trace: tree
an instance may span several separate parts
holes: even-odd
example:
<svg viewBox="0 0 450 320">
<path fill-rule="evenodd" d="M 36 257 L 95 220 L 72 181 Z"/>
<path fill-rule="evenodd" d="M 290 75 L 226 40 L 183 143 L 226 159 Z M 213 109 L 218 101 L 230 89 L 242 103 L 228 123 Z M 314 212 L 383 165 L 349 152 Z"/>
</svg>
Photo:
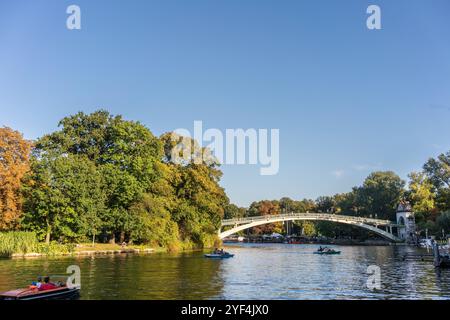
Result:
<svg viewBox="0 0 450 320">
<path fill-rule="evenodd" d="M 448 211 L 443 213 L 439 216 L 438 217 L 436 221 L 437 225 L 440 230 L 444 230 L 444 234 L 446 234 L 450 233 L 450 211 Z"/>
<path fill-rule="evenodd" d="M 316 229 L 315 223 L 311 221 L 298 221 L 298 222 L 296 225 L 300 228 L 302 236 L 303 235 L 309 237 L 316 235 L 317 232 Z"/>
<path fill-rule="evenodd" d="M 62 129 L 43 137 L 36 142 L 36 150 L 37 158 L 44 154 L 50 153 L 57 157 L 65 157 L 65 155 L 82 155 L 94 163 L 103 178 L 106 197 L 106 205 L 109 209 L 104 217 L 103 232 L 113 243 L 118 235 L 121 242 L 125 239 L 132 218 L 129 214 L 129 207 L 144 194 L 150 190 L 152 184 L 160 178 L 156 167 L 163 155 L 161 142 L 144 126 L 138 122 L 123 120 L 121 116 L 112 116 L 106 111 L 100 110 L 88 115 L 81 112 L 75 115 L 64 118 L 59 124 Z"/>
<path fill-rule="evenodd" d="M 443 211 L 450 210 L 450 150 L 445 154 L 440 154 L 437 159 L 431 158 L 427 161 L 423 167 L 424 172 L 434 186 L 434 190 L 436 193 L 436 200 L 435 200 L 437 208 Z"/>
<path fill-rule="evenodd" d="M 32 143 L 24 139 L 20 133 L 9 128 L 5 127 L 0 129 L 0 231 L 5 230 L 14 230 L 19 228 L 22 212 L 22 198 L 20 190 L 23 177 L 29 171 L 30 167 L 29 160 Z"/>
<path fill-rule="evenodd" d="M 276 215 L 280 214 L 280 205 L 278 201 L 274 201 L 264 200 L 265 201 L 253 202 L 248 209 L 248 216 L 259 216 L 272 215 Z M 266 234 L 276 232 L 281 233 L 283 229 L 282 223 L 278 222 L 279 223 L 275 223 L 263 225 L 252 228 L 252 233 L 259 234 Z"/>
<path fill-rule="evenodd" d="M 433 192 L 433 185 L 424 173 L 419 173 L 413 172 L 407 176 L 410 178 L 409 187 L 408 198 L 412 205 L 413 211 L 416 213 L 428 213 L 432 211 L 435 207 L 435 195 Z"/>
<path fill-rule="evenodd" d="M 440 154 L 437 159 L 431 158 L 425 164 L 423 168 L 425 172 L 435 187 L 438 189 L 443 187 L 450 188 L 450 150 L 445 154 Z"/>
<path fill-rule="evenodd" d="M 293 206 L 293 211 L 296 212 L 300 212 L 304 213 L 309 212 L 313 212 L 317 210 L 315 201 L 314 201 L 310 199 L 305 199 L 298 201 L 294 201 Z"/>
<path fill-rule="evenodd" d="M 218 168 L 219 164 L 215 158 L 210 156 L 210 151 L 205 148 L 199 148 L 197 143 L 191 138 L 182 138 L 183 143 L 198 147 L 188 148 L 180 148 L 176 140 L 177 136 L 172 133 L 165 133 L 160 138 L 164 152 L 162 169 L 164 182 L 160 183 L 158 188 L 171 200 L 172 206 L 171 212 L 172 218 L 178 225 L 181 239 L 201 247 L 212 245 L 217 239 L 217 232 L 221 225 L 221 221 L 224 216 L 224 209 L 230 204 L 224 189 L 218 184 L 223 174 Z M 172 155 L 181 153 L 183 161 L 177 161 Z M 203 155 L 201 159 L 207 161 L 199 161 L 199 154 Z M 193 154 L 182 154 L 188 152 Z"/>
<path fill-rule="evenodd" d="M 326 196 L 322 196 L 317 198 L 316 203 L 317 210 L 320 212 L 328 213 L 333 212 L 333 211 L 335 208 L 335 203 L 333 197 Z"/>
<path fill-rule="evenodd" d="M 104 215 L 105 207 L 105 196 L 102 178 L 92 161 L 81 155 L 67 155 L 63 157 L 54 157 L 49 153 L 40 158 L 32 160 L 32 172 L 27 177 L 24 186 L 25 201 L 24 206 L 25 210 L 24 227 L 37 233 L 39 237 L 49 243 L 51 239 L 67 242 L 84 241 L 89 234 L 92 238 L 97 234 L 101 224 L 101 219 Z"/>
<path fill-rule="evenodd" d="M 350 215 L 354 216 L 358 214 L 358 207 L 356 202 L 357 192 L 357 188 L 353 188 L 353 190 L 352 191 L 347 193 L 337 194 L 333 197 L 333 199 L 335 203 L 335 211 L 337 214 Z"/>
<path fill-rule="evenodd" d="M 286 213 L 293 212 L 293 210 L 295 207 L 295 201 L 287 197 L 284 197 L 280 199 L 279 202 L 280 209 L 282 213 Z"/>
<path fill-rule="evenodd" d="M 178 225 L 171 219 L 171 215 L 167 208 L 164 198 L 149 194 L 145 194 L 139 201 L 130 208 L 130 210 L 133 216 L 133 222 L 134 224 L 131 233 L 131 239 L 135 241 L 157 246 L 170 248 L 176 245 L 179 238 Z"/>
<path fill-rule="evenodd" d="M 234 204 L 229 204 L 225 206 L 224 211 L 224 219 L 230 219 L 243 218 L 246 214 L 246 210 L 245 208 L 241 208 L 237 206 Z"/>
<path fill-rule="evenodd" d="M 362 186 L 354 189 L 356 206 L 358 207 L 358 213 L 366 216 L 371 215 L 374 217 L 376 216 L 381 219 L 395 220 L 395 216 L 396 208 L 404 192 L 404 188 L 405 182 L 397 175 L 391 171 L 384 172 L 375 172 L 370 174 L 365 180 Z"/>
</svg>

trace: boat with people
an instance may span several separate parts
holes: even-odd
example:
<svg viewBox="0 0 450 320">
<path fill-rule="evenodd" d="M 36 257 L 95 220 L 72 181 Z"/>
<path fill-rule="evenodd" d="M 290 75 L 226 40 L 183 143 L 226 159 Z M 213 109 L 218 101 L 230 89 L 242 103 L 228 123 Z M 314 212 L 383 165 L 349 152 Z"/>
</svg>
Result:
<svg viewBox="0 0 450 320">
<path fill-rule="evenodd" d="M 319 247 L 319 249 L 318 250 L 314 252 L 314 254 L 327 255 L 331 255 L 340 254 L 341 252 L 342 251 L 338 251 L 331 248 L 325 247 Z"/>
<path fill-rule="evenodd" d="M 203 255 L 207 258 L 216 259 L 223 259 L 230 258 L 234 257 L 234 254 L 230 254 L 230 253 L 225 251 L 222 249 L 218 249 L 216 248 L 211 254 L 207 254 Z"/>
<path fill-rule="evenodd" d="M 29 286 L 25 288 L 16 289 L 0 293 L 0 300 L 39 300 L 73 299 L 78 297 L 80 292 L 80 287 L 68 287 L 65 282 L 59 281 L 54 283 L 50 281 L 50 277 L 47 276 L 43 278 L 38 276 L 38 281 L 34 282 Z"/>
</svg>

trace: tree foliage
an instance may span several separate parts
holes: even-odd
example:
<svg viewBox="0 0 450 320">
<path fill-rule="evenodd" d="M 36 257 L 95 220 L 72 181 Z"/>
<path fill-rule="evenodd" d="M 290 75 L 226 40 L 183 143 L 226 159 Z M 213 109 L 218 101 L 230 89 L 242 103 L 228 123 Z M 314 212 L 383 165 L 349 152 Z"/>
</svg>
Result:
<svg viewBox="0 0 450 320">
<path fill-rule="evenodd" d="M 217 237 L 217 232 L 229 201 L 219 183 L 222 174 L 216 162 L 198 163 L 194 161 L 178 164 L 169 161 L 167 156 L 176 145 L 169 139 L 170 133 L 158 138 L 153 135 L 150 130 L 138 122 L 128 121 L 102 110 L 89 114 L 79 113 L 60 120 L 60 129 L 39 139 L 33 152 L 32 172 L 27 179 L 24 189 L 26 200 L 26 226 L 48 241 L 52 239 L 69 242 L 83 241 L 89 237 L 97 237 L 102 241 L 129 241 L 149 243 L 160 246 L 176 246 L 177 241 L 199 247 L 213 244 Z"/>
<path fill-rule="evenodd" d="M 32 174 L 28 176 L 24 186 L 25 204 L 25 213 L 24 226 L 37 233 L 39 237 L 49 243 L 51 238 L 67 242 L 76 242 L 85 240 L 87 236 L 98 234 L 102 218 L 106 211 L 102 177 L 93 163 L 84 156 L 80 155 L 69 155 L 54 158 L 45 154 L 42 158 L 32 160 Z"/>
<path fill-rule="evenodd" d="M 9 128 L 5 127 L 0 129 L 0 231 L 5 230 L 14 230 L 19 228 L 22 214 L 22 198 L 20 190 L 23 177 L 30 170 L 29 160 L 32 143 L 24 139 L 20 133 Z"/>
<path fill-rule="evenodd" d="M 431 158 L 427 161 L 423 167 L 425 174 L 433 185 L 434 189 L 433 191 L 436 193 L 436 205 L 437 209 L 441 211 L 445 211 L 450 210 L 450 150 L 444 154 L 440 154 L 437 159 Z"/>
</svg>

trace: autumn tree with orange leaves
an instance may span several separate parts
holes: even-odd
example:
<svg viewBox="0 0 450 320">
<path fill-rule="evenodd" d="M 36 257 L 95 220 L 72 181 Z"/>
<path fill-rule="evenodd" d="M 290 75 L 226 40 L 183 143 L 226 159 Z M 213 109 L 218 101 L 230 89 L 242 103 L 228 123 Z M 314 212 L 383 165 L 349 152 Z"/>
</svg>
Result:
<svg viewBox="0 0 450 320">
<path fill-rule="evenodd" d="M 22 134 L 7 127 L 4 127 L 0 129 L 0 231 L 10 230 L 14 230 L 18 229 L 22 212 L 21 181 L 25 174 L 29 171 L 30 167 L 29 161 L 32 143 L 24 139 Z"/>
</svg>

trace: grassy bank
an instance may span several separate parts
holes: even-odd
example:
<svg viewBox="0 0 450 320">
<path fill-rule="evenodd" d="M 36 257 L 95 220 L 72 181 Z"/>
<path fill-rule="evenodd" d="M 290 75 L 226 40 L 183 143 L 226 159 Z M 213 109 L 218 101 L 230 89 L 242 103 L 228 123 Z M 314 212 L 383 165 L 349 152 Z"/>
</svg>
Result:
<svg viewBox="0 0 450 320">
<path fill-rule="evenodd" d="M 144 251 L 152 248 L 153 252 L 167 252 L 167 248 L 159 248 L 151 247 L 143 245 L 132 245 L 122 246 L 118 244 L 100 243 L 94 243 L 96 244 L 88 243 L 84 243 L 75 245 L 74 253 L 88 252 L 90 251 L 97 252 L 110 251 L 131 250 Z"/>
<path fill-rule="evenodd" d="M 191 242 L 179 243 L 165 247 L 142 245 L 132 245 L 122 246 L 118 244 L 102 243 L 61 244 L 53 242 L 49 244 L 43 243 L 38 241 L 35 233 L 31 232 L 8 232 L 4 233 L 0 233 L 0 257 L 6 258 L 20 256 L 47 256 L 70 255 L 108 254 L 127 253 L 169 252 L 186 251 L 190 251 L 198 249 Z"/>
<path fill-rule="evenodd" d="M 71 254 L 75 249 L 75 245 L 67 244 L 49 243 L 51 244 L 40 243 L 37 239 L 36 235 L 32 232 L 8 232 L 4 233 L 0 233 L 0 257 L 12 257 L 14 254 L 25 255 L 33 253 L 45 255 Z"/>
</svg>

